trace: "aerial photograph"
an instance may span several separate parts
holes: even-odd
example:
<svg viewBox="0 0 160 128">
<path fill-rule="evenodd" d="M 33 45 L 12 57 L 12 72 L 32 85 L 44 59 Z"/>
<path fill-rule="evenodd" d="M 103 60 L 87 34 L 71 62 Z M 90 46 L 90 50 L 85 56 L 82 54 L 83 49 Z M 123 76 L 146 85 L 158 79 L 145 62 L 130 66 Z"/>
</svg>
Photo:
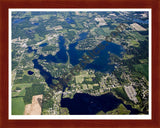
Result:
<svg viewBox="0 0 160 128">
<path fill-rule="evenodd" d="M 150 86 L 149 81 L 149 11 L 144 10 L 136 11 L 101 11 L 77 10 L 65 11 L 61 11 L 38 11 L 33 10 L 19 11 L 11 11 L 11 18 L 10 22 L 11 30 L 11 49 L 10 53 L 11 59 L 10 61 L 11 65 L 10 73 L 11 77 L 10 93 L 11 105 L 11 115 L 149 115 L 149 90 Z"/>
</svg>

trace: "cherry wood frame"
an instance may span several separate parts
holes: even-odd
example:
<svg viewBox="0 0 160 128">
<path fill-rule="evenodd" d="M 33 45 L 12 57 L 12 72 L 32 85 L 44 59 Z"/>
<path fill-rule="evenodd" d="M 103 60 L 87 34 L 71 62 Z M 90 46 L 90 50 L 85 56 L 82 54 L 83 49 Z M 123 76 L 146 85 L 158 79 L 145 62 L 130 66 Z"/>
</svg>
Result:
<svg viewBox="0 0 160 128">
<path fill-rule="evenodd" d="M 159 44 L 160 42 L 158 36 L 160 36 L 160 19 L 159 21 L 160 13 L 160 0 L 51 0 L 12 0 L 0 0 L 0 127 L 3 128 L 29 128 L 27 127 L 34 128 L 45 128 L 43 127 L 50 128 L 76 128 L 74 127 L 81 128 L 106 128 L 110 127 L 115 128 L 128 128 L 132 127 L 143 128 L 160 128 L 160 93 L 159 95 L 160 89 L 160 70 L 159 66 L 160 62 L 159 51 L 160 46 Z M 8 108 L 9 104 L 8 103 L 8 71 L 9 71 L 8 67 L 9 63 L 8 59 L 8 37 L 9 33 L 8 28 L 8 8 L 107 8 L 151 8 L 152 10 L 152 119 L 150 120 L 8 120 Z"/>
</svg>

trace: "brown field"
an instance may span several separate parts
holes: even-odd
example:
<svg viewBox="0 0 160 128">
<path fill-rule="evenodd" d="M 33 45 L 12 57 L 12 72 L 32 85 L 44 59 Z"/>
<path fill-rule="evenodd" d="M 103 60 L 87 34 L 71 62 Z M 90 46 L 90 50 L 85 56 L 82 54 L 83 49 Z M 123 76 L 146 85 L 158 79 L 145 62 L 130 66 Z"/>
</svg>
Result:
<svg viewBox="0 0 160 128">
<path fill-rule="evenodd" d="M 24 115 L 41 115 L 41 111 L 42 111 L 41 107 L 42 105 L 42 101 L 43 95 L 36 95 L 32 97 L 32 104 L 28 104 L 25 106 L 25 110 Z"/>
</svg>

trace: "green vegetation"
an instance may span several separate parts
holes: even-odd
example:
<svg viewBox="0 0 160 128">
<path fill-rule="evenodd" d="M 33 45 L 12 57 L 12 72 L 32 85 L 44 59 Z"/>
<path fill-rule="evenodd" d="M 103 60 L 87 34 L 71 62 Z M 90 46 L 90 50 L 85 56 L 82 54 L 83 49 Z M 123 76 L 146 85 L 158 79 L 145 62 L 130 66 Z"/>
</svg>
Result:
<svg viewBox="0 0 160 128">
<path fill-rule="evenodd" d="M 148 81 L 148 67 L 149 69 L 148 64 L 136 64 L 138 65 L 134 65 L 135 70 L 145 76 Z"/>
<path fill-rule="evenodd" d="M 57 50 L 57 47 L 48 45 L 42 48 L 42 52 L 49 51 L 53 51 Z"/>
<path fill-rule="evenodd" d="M 102 27 L 103 31 L 107 34 L 105 35 L 110 35 L 110 33 L 114 30 L 110 30 L 110 28 L 108 27 L 104 27 L 103 29 Z"/>
<path fill-rule="evenodd" d="M 16 90 L 21 90 L 21 88 L 20 87 L 16 87 Z"/>
<path fill-rule="evenodd" d="M 32 25 L 29 21 L 28 23 L 29 18 L 26 18 L 22 21 L 24 22 L 21 22 L 12 26 L 12 31 L 13 31 L 12 35 L 12 39 L 20 37 L 23 39 L 28 38 L 33 39 L 34 35 L 33 37 L 33 34 L 30 34 L 26 32 L 28 31 L 23 29 L 25 28 L 32 27 Z M 14 22 L 14 17 L 13 20 Z"/>
<path fill-rule="evenodd" d="M 43 106 L 42 106 L 44 110 L 47 109 L 52 108 L 54 103 L 53 99 L 48 99 L 47 101 L 43 102 Z"/>
<path fill-rule="evenodd" d="M 68 31 L 67 35 L 66 36 L 71 42 L 75 37 L 76 34 L 75 31 Z"/>
<path fill-rule="evenodd" d="M 64 73 L 67 74 L 72 70 L 75 68 L 80 67 L 80 65 L 75 66 L 71 64 L 73 58 L 70 58 L 70 54 L 75 54 L 68 51 L 73 45 L 69 45 L 76 42 L 76 47 L 77 52 L 74 57 L 80 56 L 82 52 L 90 50 L 91 51 L 100 43 L 104 41 L 106 36 L 109 36 L 112 40 L 111 42 L 123 47 L 125 49 L 121 53 L 123 57 L 118 56 L 119 52 L 112 45 L 108 46 L 111 47 L 107 54 L 101 55 L 107 58 L 106 60 L 100 59 L 96 55 L 95 59 L 96 64 L 98 60 L 100 65 L 96 65 L 100 70 L 102 61 L 109 62 L 109 70 L 106 72 L 99 72 L 96 70 L 86 68 L 82 71 L 73 70 L 74 75 L 68 83 L 63 96 L 65 98 L 73 98 L 75 93 L 79 92 L 91 94 L 98 96 L 110 91 L 118 98 L 123 100 L 124 103 L 129 105 L 147 114 L 148 108 L 148 59 L 149 61 L 148 52 L 148 31 L 143 32 L 138 32 L 130 28 L 130 18 L 141 19 L 144 14 L 143 12 L 128 12 L 126 17 L 126 12 L 51 12 L 17 12 L 12 13 L 12 42 L 12 95 L 12 114 L 23 114 L 25 104 L 30 104 L 34 95 L 43 94 L 42 105 L 42 114 L 56 114 L 67 115 L 69 114 L 69 110 L 60 106 L 62 93 L 58 92 L 64 90 L 62 75 L 69 79 Z M 61 42 L 58 40 L 59 36 L 63 36 L 65 40 L 65 45 L 64 45 L 69 53 L 67 53 L 68 59 L 67 63 L 60 63 L 48 61 L 45 58 L 50 59 L 50 55 L 54 56 L 59 49 L 58 44 Z M 53 87 L 52 89 L 44 85 L 47 77 L 43 71 L 39 71 L 33 63 L 33 59 L 37 59 L 39 64 L 43 67 L 43 70 L 50 73 L 53 78 L 57 78 L 59 81 L 53 79 L 51 83 L 59 85 Z M 136 104 L 129 99 L 124 89 L 124 85 L 130 85 L 131 83 L 135 83 L 134 89 L 136 89 L 138 102 Z M 101 115 L 106 114 L 129 114 L 130 112 L 121 103 L 117 108 L 107 113 L 101 111 L 97 113 Z M 124 31 L 114 34 L 111 32 L 119 30 L 115 28 L 121 23 L 126 23 L 126 27 Z M 87 38 L 77 41 L 80 37 L 79 34 L 87 32 Z M 83 58 L 79 58 L 80 61 L 85 58 L 89 60 L 90 65 L 94 60 L 88 59 L 87 55 Z M 148 30 L 148 24 L 140 24 L 147 30 Z M 33 71 L 34 73 L 30 76 L 27 71 Z M 42 43 L 47 43 L 48 45 L 41 47 Z M 57 53 L 56 60 L 60 59 Z M 36 51 L 33 51 L 27 48 L 29 47 Z M 112 73 L 112 65 L 115 67 Z M 67 21 L 67 18 L 74 21 Z M 101 25 L 102 20 L 105 23 Z M 43 60 L 41 55 L 45 56 Z M 54 28 L 59 25 L 59 28 Z M 108 54 L 110 58 L 106 57 Z M 47 111 L 51 109 L 52 107 L 52 111 Z M 62 60 L 63 57 L 59 56 Z"/>
<path fill-rule="evenodd" d="M 130 110 L 127 110 L 123 104 L 121 104 L 117 107 L 119 108 L 113 109 L 115 110 L 109 111 L 106 113 L 109 115 L 124 115 L 128 114 L 126 115 L 130 114 Z"/>
<path fill-rule="evenodd" d="M 133 32 L 131 33 L 130 33 L 134 38 L 141 41 L 145 41 L 147 39 L 139 33 L 137 32 Z"/>
<path fill-rule="evenodd" d="M 34 40 L 37 41 L 41 41 L 45 38 L 39 36 L 39 34 L 35 34 L 34 36 L 35 36 Z"/>
<path fill-rule="evenodd" d="M 113 88 L 111 91 L 115 92 L 117 96 L 122 98 L 127 101 L 130 101 L 123 87 L 118 87 L 120 88 Z"/>
<path fill-rule="evenodd" d="M 24 99 L 24 103 L 26 104 L 30 104 L 32 101 L 32 97 L 35 95 L 43 94 L 44 90 L 44 85 L 43 85 L 39 83 L 35 83 L 37 84 L 32 84 L 32 86 L 25 89 L 26 91 L 25 95 L 23 99 Z"/>
<path fill-rule="evenodd" d="M 106 34 L 103 30 L 102 28 L 98 28 L 94 30 L 97 35 L 97 36 L 101 36 L 102 35 L 106 36 Z"/>
<path fill-rule="evenodd" d="M 105 73 L 97 72 L 95 73 L 95 77 L 94 81 L 95 83 L 99 83 L 101 79 L 101 78 L 104 74 Z"/>
<path fill-rule="evenodd" d="M 41 23 L 38 28 L 35 29 L 35 30 L 39 36 L 45 38 L 45 35 L 49 34 L 48 33 L 45 26 L 46 23 L 41 22 Z"/>
<path fill-rule="evenodd" d="M 33 75 L 31 76 L 30 74 L 30 76 L 27 74 L 28 75 L 24 74 L 24 75 L 20 73 L 19 75 L 18 73 L 18 77 L 20 77 L 20 78 L 15 80 L 14 83 L 17 84 L 21 84 L 19 83 L 23 84 L 26 83 L 26 84 L 31 82 L 32 80 L 33 83 L 37 83 L 40 81 L 36 78 L 37 77 Z M 17 75 L 15 76 L 17 77 Z"/>
<path fill-rule="evenodd" d="M 130 46 L 139 47 L 140 43 L 134 40 L 130 41 L 130 45 L 129 43 Z"/>
<path fill-rule="evenodd" d="M 69 111 L 68 108 L 62 107 L 60 107 L 60 115 L 69 115 Z"/>
<path fill-rule="evenodd" d="M 103 115 L 107 114 L 103 111 L 99 111 L 99 112 L 95 114 L 97 115 Z"/>
<path fill-rule="evenodd" d="M 12 97 L 14 97 L 21 96 L 21 97 L 25 96 L 25 92 L 26 92 L 25 88 L 30 87 L 33 85 L 31 83 L 27 83 L 25 84 L 15 84 L 12 88 Z M 18 87 L 20 90 L 18 92 L 17 89 Z M 20 88 L 21 88 L 22 89 L 20 89 Z"/>
<path fill-rule="evenodd" d="M 23 115 L 24 113 L 25 105 L 23 99 L 23 97 L 19 97 L 15 98 L 12 98 L 12 115 Z"/>
<path fill-rule="evenodd" d="M 57 80 L 53 79 L 52 82 L 54 84 L 58 84 L 60 82 Z"/>
<path fill-rule="evenodd" d="M 140 61 L 139 59 L 140 63 L 145 64 L 143 63 L 148 63 L 148 60 L 146 59 L 140 59 Z"/>
<path fill-rule="evenodd" d="M 123 60 L 124 59 L 125 60 L 130 59 L 134 57 L 134 55 L 132 55 L 124 54 Z"/>
<path fill-rule="evenodd" d="M 45 110 L 50 109 L 48 108 L 53 108 L 54 100 L 53 102 L 53 97 L 54 93 L 53 95 L 53 90 L 49 88 L 48 90 L 44 91 L 43 98 L 42 104 L 43 102 L 42 107 L 42 111 L 45 112 Z"/>
<path fill-rule="evenodd" d="M 12 61 L 12 70 L 13 70 L 18 66 L 18 62 L 16 61 Z"/>
</svg>

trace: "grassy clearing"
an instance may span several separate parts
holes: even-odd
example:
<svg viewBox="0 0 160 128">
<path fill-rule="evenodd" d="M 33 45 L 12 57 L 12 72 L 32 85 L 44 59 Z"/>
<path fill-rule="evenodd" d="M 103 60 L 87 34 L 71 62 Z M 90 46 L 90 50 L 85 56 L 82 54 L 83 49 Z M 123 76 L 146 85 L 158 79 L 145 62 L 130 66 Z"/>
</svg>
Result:
<svg viewBox="0 0 160 128">
<path fill-rule="evenodd" d="M 145 36 L 144 36 L 137 32 L 131 32 L 133 33 L 129 33 L 136 38 L 134 39 L 137 39 L 141 41 L 142 41 L 146 40 Z"/>
<path fill-rule="evenodd" d="M 106 34 L 103 29 L 99 28 L 98 28 L 93 31 L 99 36 L 103 35 L 106 36 Z"/>
<path fill-rule="evenodd" d="M 134 40 L 133 40 L 131 41 L 130 41 L 129 45 L 135 47 L 139 47 L 140 43 Z"/>
<path fill-rule="evenodd" d="M 78 31 L 74 29 L 69 29 L 68 31 L 65 29 L 62 30 L 66 33 L 69 31 L 74 31 L 76 34 Z"/>
<path fill-rule="evenodd" d="M 82 23 L 79 23 L 76 19 L 76 26 L 78 26 L 78 28 L 82 28 L 84 27 L 80 24 Z"/>
<path fill-rule="evenodd" d="M 27 87 L 31 87 L 32 85 L 32 83 L 27 83 L 29 84 L 25 83 L 27 84 L 16 84 L 12 87 L 12 91 L 16 90 L 16 87 L 20 87 L 21 89 L 21 91 L 19 92 L 12 92 L 12 97 L 19 96 L 25 96 L 25 88 Z"/>
<path fill-rule="evenodd" d="M 31 58 L 32 56 L 33 58 L 34 52 L 31 52 L 30 54 L 29 52 L 27 56 Z"/>
<path fill-rule="evenodd" d="M 144 64 L 144 63 L 148 63 L 148 60 L 146 59 L 139 59 L 140 62 Z"/>
<path fill-rule="evenodd" d="M 75 27 L 75 24 L 69 24 L 73 27 Z"/>
<path fill-rule="evenodd" d="M 38 28 L 38 26 L 34 26 L 32 27 L 27 28 L 29 27 L 25 28 L 23 29 L 25 30 L 33 30 L 37 28 Z"/>
<path fill-rule="evenodd" d="M 114 30 L 110 30 L 110 28 L 109 27 L 106 27 L 102 28 L 103 30 L 106 34 L 107 36 L 107 34 L 110 35 L 110 33 Z"/>
<path fill-rule="evenodd" d="M 23 99 L 23 97 L 20 97 L 16 98 L 12 98 L 12 115 L 23 115 L 24 113 L 25 105 Z"/>
<path fill-rule="evenodd" d="M 82 83 L 84 81 L 84 77 L 80 76 L 75 76 L 76 80 L 76 83 Z"/>
<path fill-rule="evenodd" d="M 124 59 L 125 60 L 130 59 L 134 57 L 134 55 L 132 55 L 124 54 L 123 60 Z"/>
<path fill-rule="evenodd" d="M 35 16 L 32 18 L 40 20 L 38 19 L 42 18 L 44 20 L 46 20 L 50 18 L 52 16 L 50 15 L 37 15 L 39 16 Z"/>
<path fill-rule="evenodd" d="M 88 88 L 90 89 L 93 89 L 93 84 L 88 84 Z"/>
<path fill-rule="evenodd" d="M 76 83 L 82 83 L 84 81 L 84 77 L 85 77 L 90 80 L 90 79 L 93 80 L 89 77 L 91 77 L 88 73 L 87 71 L 82 71 L 81 70 L 80 75 L 75 76 L 76 80 Z"/>
<path fill-rule="evenodd" d="M 148 64 L 136 64 L 138 65 L 134 65 L 135 70 L 138 72 L 142 73 L 142 75 L 144 75 L 148 81 Z"/>
<path fill-rule="evenodd" d="M 82 86 L 83 90 L 87 90 L 87 85 L 86 84 L 82 84 Z"/>
<path fill-rule="evenodd" d="M 106 114 L 102 111 L 98 111 L 100 112 L 96 113 L 96 115 L 104 115 Z"/>
<path fill-rule="evenodd" d="M 60 115 L 69 115 L 69 111 L 68 108 L 64 107 L 60 107 Z"/>
<path fill-rule="evenodd" d="M 92 81 L 92 78 L 88 77 L 90 78 L 86 78 L 86 81 Z"/>
<path fill-rule="evenodd" d="M 35 34 L 35 36 L 34 40 L 36 41 L 40 41 L 44 39 L 44 38 L 39 36 L 39 34 Z"/>
<path fill-rule="evenodd" d="M 32 83 L 28 83 L 24 84 L 15 84 L 12 88 L 12 90 L 16 89 L 16 87 L 24 88 L 29 87 L 31 87 Z"/>
</svg>

